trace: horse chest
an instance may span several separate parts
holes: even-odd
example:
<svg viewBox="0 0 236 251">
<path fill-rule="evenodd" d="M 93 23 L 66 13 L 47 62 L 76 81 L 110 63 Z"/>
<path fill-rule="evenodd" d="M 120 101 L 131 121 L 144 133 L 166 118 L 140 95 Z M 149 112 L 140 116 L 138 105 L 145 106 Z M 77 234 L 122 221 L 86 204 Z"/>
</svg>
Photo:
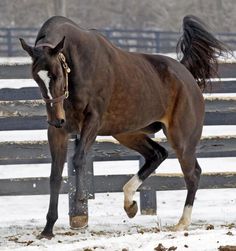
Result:
<svg viewBox="0 0 236 251">
<path fill-rule="evenodd" d="M 66 127 L 67 131 L 71 133 L 74 132 L 80 132 L 82 127 L 82 123 L 84 119 L 84 116 L 82 112 L 79 112 L 73 109 L 70 109 L 65 111 L 66 117 Z"/>
</svg>

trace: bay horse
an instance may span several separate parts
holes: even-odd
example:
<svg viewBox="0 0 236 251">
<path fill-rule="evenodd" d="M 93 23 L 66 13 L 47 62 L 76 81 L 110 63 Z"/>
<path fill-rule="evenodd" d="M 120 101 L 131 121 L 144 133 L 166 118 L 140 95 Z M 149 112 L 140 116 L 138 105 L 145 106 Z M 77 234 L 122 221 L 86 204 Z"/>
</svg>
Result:
<svg viewBox="0 0 236 251">
<path fill-rule="evenodd" d="M 163 130 L 180 163 L 187 189 L 187 195 L 182 215 L 175 229 L 184 231 L 190 225 L 192 208 L 200 177 L 201 169 L 196 158 L 196 148 L 201 136 L 204 118 L 204 101 L 201 89 L 205 86 L 208 80 L 215 72 L 216 60 L 218 55 L 227 50 L 222 42 L 215 38 L 201 20 L 193 16 L 186 16 L 183 20 L 183 33 L 178 43 L 179 50 L 182 54 L 181 62 L 163 55 L 153 55 L 128 52 L 116 47 L 97 31 L 82 29 L 72 21 L 64 17 L 54 16 L 47 20 L 42 26 L 37 36 L 34 46 L 28 45 L 24 40 L 20 39 L 22 47 L 32 58 L 32 75 L 39 87 L 46 106 L 48 121 L 48 138 L 52 160 L 50 180 L 50 201 L 46 225 L 40 236 L 49 239 L 53 237 L 53 227 L 58 217 L 58 200 L 63 168 L 66 159 L 68 140 L 70 133 L 80 133 L 80 139 L 73 158 L 76 173 L 76 202 L 84 200 L 87 195 L 82 192 L 86 182 L 80 178 L 86 167 L 86 156 L 97 135 L 111 135 L 123 145 L 140 153 L 145 159 L 145 163 L 138 172 L 123 186 L 124 196 L 124 209 L 129 217 L 134 217 L 138 209 L 137 204 L 133 199 L 134 194 L 142 183 L 168 156 L 167 150 L 150 138 L 148 134 Z M 71 216 L 71 225 L 82 227 L 87 225 L 88 221 L 87 215 Z"/>
</svg>

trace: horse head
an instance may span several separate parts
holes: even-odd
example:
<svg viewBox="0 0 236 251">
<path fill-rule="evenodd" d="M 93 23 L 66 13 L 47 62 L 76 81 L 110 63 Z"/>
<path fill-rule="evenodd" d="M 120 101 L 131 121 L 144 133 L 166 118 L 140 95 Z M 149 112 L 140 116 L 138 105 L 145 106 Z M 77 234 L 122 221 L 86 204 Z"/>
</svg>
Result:
<svg viewBox="0 0 236 251">
<path fill-rule="evenodd" d="M 64 100 L 68 98 L 69 94 L 68 89 L 68 73 L 71 71 L 66 62 L 66 59 L 62 51 L 63 50 L 65 37 L 55 46 L 49 43 L 40 43 L 33 47 L 29 45 L 22 39 L 20 39 L 21 44 L 23 49 L 30 55 L 33 61 L 32 66 L 32 75 L 34 79 L 40 88 L 41 94 L 46 104 L 47 115 L 49 124 L 58 128 L 61 128 L 65 122 Z"/>
</svg>

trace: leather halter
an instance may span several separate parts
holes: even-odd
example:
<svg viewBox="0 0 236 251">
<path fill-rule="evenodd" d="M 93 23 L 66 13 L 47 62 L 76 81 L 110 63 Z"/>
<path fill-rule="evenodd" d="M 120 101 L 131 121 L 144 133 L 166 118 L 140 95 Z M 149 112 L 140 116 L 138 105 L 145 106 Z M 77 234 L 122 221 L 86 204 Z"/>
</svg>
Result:
<svg viewBox="0 0 236 251">
<path fill-rule="evenodd" d="M 57 103 L 66 99 L 69 97 L 68 82 L 68 75 L 71 71 L 71 70 L 68 65 L 66 61 L 66 59 L 63 53 L 61 52 L 59 52 L 58 57 L 59 61 L 60 61 L 65 73 L 65 90 L 64 94 L 58 97 L 50 99 L 51 98 L 46 98 L 42 96 L 42 97 L 46 104 L 47 103 Z M 48 43 L 43 43 L 35 46 L 35 48 L 44 47 L 44 46 L 47 47 L 54 48 L 54 46 L 52 44 Z"/>
</svg>

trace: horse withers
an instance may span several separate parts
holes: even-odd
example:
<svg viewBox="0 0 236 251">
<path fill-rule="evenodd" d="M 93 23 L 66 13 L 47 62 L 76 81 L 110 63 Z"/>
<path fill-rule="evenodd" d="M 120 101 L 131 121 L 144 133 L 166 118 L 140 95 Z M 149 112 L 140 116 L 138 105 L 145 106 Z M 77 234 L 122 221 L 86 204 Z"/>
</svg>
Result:
<svg viewBox="0 0 236 251">
<path fill-rule="evenodd" d="M 192 208 L 199 181 L 201 170 L 196 158 L 196 147 L 200 139 L 204 120 L 204 100 L 201 90 L 206 84 L 208 80 L 215 72 L 216 57 L 226 50 L 225 46 L 213 36 L 199 19 L 193 16 L 186 16 L 183 20 L 183 34 L 178 44 L 182 57 L 181 62 L 162 55 L 153 55 L 127 52 L 116 47 L 97 31 L 83 29 L 67 18 L 56 16 L 46 21 L 40 29 L 34 46 L 29 46 L 24 40 L 20 39 L 23 48 L 32 58 L 32 74 L 40 89 L 46 105 L 49 126 L 48 131 L 48 138 L 52 159 L 50 182 L 50 203 L 47 215 L 47 223 L 40 237 L 53 238 L 53 227 L 58 217 L 58 198 L 64 164 L 66 157 L 68 140 L 70 133 L 80 133 L 80 139 L 73 158 L 76 173 L 76 205 L 86 199 L 85 182 L 80 174 L 86 170 L 86 156 L 97 135 L 111 135 L 123 145 L 139 152 L 145 159 L 145 163 L 138 172 L 123 186 L 124 196 L 124 209 L 129 217 L 134 217 L 137 212 L 137 204 L 133 199 L 134 194 L 143 181 L 167 158 L 168 152 L 160 145 L 151 139 L 148 134 L 163 130 L 179 161 L 183 172 L 187 188 L 187 195 L 182 216 L 174 229 L 179 230 L 186 230 L 190 224 Z M 87 216 L 82 214 L 77 207 L 77 214 L 71 216 L 71 225 L 75 227 L 87 226 L 88 220 Z"/>
</svg>

